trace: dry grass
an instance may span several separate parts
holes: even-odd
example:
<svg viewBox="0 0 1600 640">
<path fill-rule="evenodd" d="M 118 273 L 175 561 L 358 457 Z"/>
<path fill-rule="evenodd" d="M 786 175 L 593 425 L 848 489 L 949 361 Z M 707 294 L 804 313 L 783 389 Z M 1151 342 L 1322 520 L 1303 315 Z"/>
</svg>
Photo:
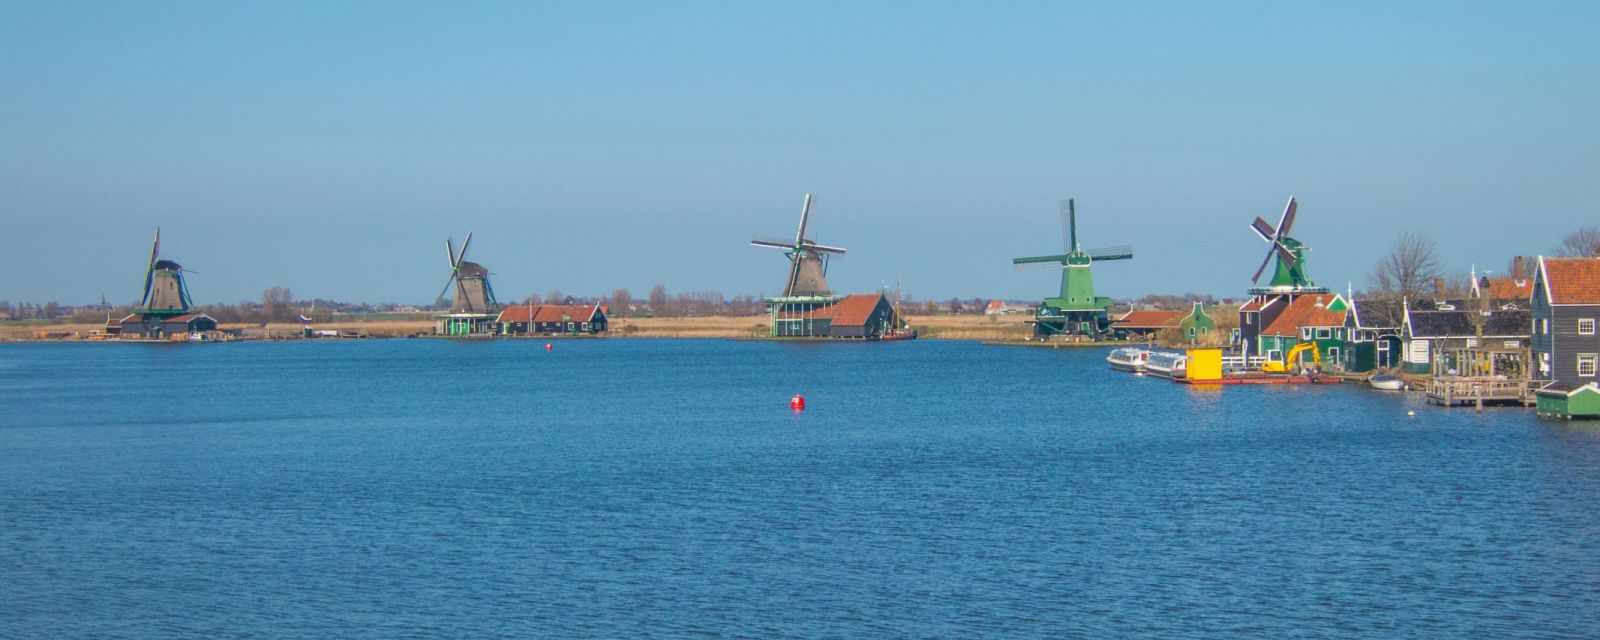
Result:
<svg viewBox="0 0 1600 640">
<path fill-rule="evenodd" d="M 741 338 L 766 336 L 768 319 L 764 316 L 722 316 L 663 318 L 611 318 L 610 335 L 620 337 L 680 338 Z M 1029 316 L 963 316 L 909 316 L 910 323 L 926 338 L 1001 341 L 1023 341 L 1030 335 Z M 399 337 L 433 332 L 434 323 L 429 320 L 383 320 L 362 322 L 317 323 L 312 326 L 319 330 L 356 331 L 372 337 Z M 100 323 L 90 324 L 0 325 L 0 340 L 35 340 L 34 331 L 39 330 L 69 334 L 66 340 L 85 339 L 104 328 Z M 222 330 L 241 330 L 248 336 L 262 338 L 294 338 L 300 335 L 302 326 L 297 323 L 273 323 L 263 327 L 258 324 L 222 324 Z"/>
</svg>

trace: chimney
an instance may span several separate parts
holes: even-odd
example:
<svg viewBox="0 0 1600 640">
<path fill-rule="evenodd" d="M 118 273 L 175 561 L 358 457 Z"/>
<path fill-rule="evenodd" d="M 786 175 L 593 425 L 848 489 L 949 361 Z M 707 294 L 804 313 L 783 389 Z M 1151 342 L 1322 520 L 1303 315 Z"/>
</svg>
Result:
<svg viewBox="0 0 1600 640">
<path fill-rule="evenodd" d="M 1515 280 L 1520 280 L 1524 278 L 1525 259 L 1524 256 L 1516 255 L 1513 260 L 1511 277 Z"/>
</svg>

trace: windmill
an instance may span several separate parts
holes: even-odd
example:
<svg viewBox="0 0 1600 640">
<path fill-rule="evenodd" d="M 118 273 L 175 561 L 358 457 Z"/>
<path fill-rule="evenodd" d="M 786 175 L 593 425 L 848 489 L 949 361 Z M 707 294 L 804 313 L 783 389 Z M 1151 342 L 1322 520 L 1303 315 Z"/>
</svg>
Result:
<svg viewBox="0 0 1600 640">
<path fill-rule="evenodd" d="M 1276 228 L 1258 216 L 1249 227 L 1270 246 L 1260 266 L 1252 278 L 1253 283 L 1258 282 L 1269 264 L 1276 258 L 1276 267 L 1267 289 L 1273 291 L 1296 291 L 1316 288 L 1305 272 L 1305 252 L 1310 248 L 1288 235 L 1296 218 L 1297 202 L 1292 195 L 1286 205 Z"/>
<path fill-rule="evenodd" d="M 447 253 L 450 269 L 450 276 L 441 292 L 440 297 L 454 288 L 450 313 L 482 314 L 488 313 L 498 306 L 489 278 L 490 272 L 480 264 L 465 260 L 472 238 L 472 233 L 468 232 L 459 254 L 454 249 L 452 239 L 447 238 Z"/>
<path fill-rule="evenodd" d="M 142 296 L 139 304 L 144 308 L 144 313 L 155 315 L 180 315 L 188 312 L 192 303 L 183 275 L 186 271 L 178 262 L 159 258 L 160 240 L 160 231 L 158 227 L 155 235 L 145 277 Z"/>
<path fill-rule="evenodd" d="M 1079 244 L 1076 232 L 1075 202 L 1072 198 L 1062 202 L 1063 239 L 1065 252 L 1061 254 L 1015 258 L 1012 262 L 1016 266 L 1037 265 L 1061 268 L 1061 282 L 1059 296 L 1045 299 L 1039 308 L 1035 334 L 1067 333 L 1096 334 L 1105 332 L 1109 325 L 1110 298 L 1097 296 L 1093 284 L 1091 265 L 1098 261 L 1128 260 L 1133 257 L 1132 246 L 1117 246 L 1083 250 Z"/>
<path fill-rule="evenodd" d="M 750 245 L 783 250 L 791 262 L 783 290 L 782 297 L 826 297 L 832 295 L 825 278 L 829 261 L 838 256 L 847 253 L 845 248 L 822 245 L 805 238 L 812 201 L 812 194 L 805 194 L 798 230 L 793 242 L 763 239 L 753 239 Z"/>
</svg>

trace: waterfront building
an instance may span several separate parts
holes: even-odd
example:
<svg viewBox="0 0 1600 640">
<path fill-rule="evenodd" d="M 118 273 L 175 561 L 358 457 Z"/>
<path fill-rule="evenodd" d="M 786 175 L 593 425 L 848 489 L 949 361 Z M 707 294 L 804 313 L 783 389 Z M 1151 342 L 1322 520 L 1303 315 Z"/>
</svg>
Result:
<svg viewBox="0 0 1600 640">
<path fill-rule="evenodd" d="M 1458 309 L 1417 310 L 1405 305 L 1401 336 L 1404 343 L 1403 369 L 1412 373 L 1428 374 L 1436 378 L 1497 378 L 1509 380 L 1524 380 L 1528 374 L 1530 312 L 1519 309 L 1470 310 Z"/>
<path fill-rule="evenodd" d="M 1271 323 L 1261 330 L 1258 340 L 1259 354 L 1265 357 L 1266 361 L 1286 364 L 1285 357 L 1294 346 L 1304 341 L 1314 344 L 1325 369 L 1338 366 L 1345 351 L 1347 335 L 1345 327 L 1348 305 L 1342 296 L 1330 292 L 1296 296 L 1274 315 Z M 1275 301 L 1269 307 L 1279 304 Z"/>
<path fill-rule="evenodd" d="M 1531 297 L 1531 344 L 1536 364 L 1535 379 L 1549 382 L 1551 391 L 1569 392 L 1600 381 L 1600 329 L 1600 257 L 1574 258 L 1539 257 Z"/>
<path fill-rule="evenodd" d="M 609 330 L 605 305 L 529 304 L 508 306 L 496 316 L 495 332 L 500 335 L 600 334 Z"/>
<path fill-rule="evenodd" d="M 148 264 L 140 306 L 136 311 L 116 320 L 108 319 L 104 332 L 106 336 L 128 339 L 167 339 L 217 331 L 217 322 L 210 315 L 193 311 L 193 302 L 186 284 L 183 267 L 177 261 L 160 258 L 160 230 L 156 229 Z"/>
<path fill-rule="evenodd" d="M 1174 310 L 1150 309 L 1146 310 L 1131 310 L 1112 321 L 1111 328 L 1113 336 L 1120 339 L 1148 340 L 1163 330 L 1180 331 L 1186 316 L 1185 312 Z"/>
<path fill-rule="evenodd" d="M 1344 352 L 1343 369 L 1348 372 L 1359 373 L 1399 367 L 1402 361 L 1403 340 L 1401 327 L 1404 315 L 1404 304 L 1397 300 L 1352 300 L 1346 317 L 1345 332 L 1347 347 Z"/>
<path fill-rule="evenodd" d="M 772 337 L 808 337 L 873 340 L 882 338 L 901 329 L 901 321 L 894 307 L 883 293 L 873 293 L 803 300 L 771 299 L 769 305 Z"/>
<path fill-rule="evenodd" d="M 435 334 L 461 337 L 494 335 L 498 304 L 490 280 L 490 271 L 482 265 L 465 259 L 472 240 L 472 233 L 468 232 L 459 254 L 455 251 L 452 240 L 447 238 L 447 253 L 451 274 L 440 297 L 454 289 L 448 313 L 435 315 Z"/>
</svg>

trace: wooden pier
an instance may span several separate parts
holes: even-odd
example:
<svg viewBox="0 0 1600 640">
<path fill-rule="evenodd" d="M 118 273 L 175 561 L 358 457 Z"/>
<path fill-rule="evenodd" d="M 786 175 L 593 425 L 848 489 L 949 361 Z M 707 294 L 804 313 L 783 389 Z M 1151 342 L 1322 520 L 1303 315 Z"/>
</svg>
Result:
<svg viewBox="0 0 1600 640">
<path fill-rule="evenodd" d="M 1426 385 L 1425 398 L 1428 403 L 1445 407 L 1462 406 L 1474 406 L 1479 409 L 1488 404 L 1513 404 L 1528 406 L 1535 402 L 1532 385 L 1528 381 L 1477 377 L 1431 378 Z"/>
</svg>

